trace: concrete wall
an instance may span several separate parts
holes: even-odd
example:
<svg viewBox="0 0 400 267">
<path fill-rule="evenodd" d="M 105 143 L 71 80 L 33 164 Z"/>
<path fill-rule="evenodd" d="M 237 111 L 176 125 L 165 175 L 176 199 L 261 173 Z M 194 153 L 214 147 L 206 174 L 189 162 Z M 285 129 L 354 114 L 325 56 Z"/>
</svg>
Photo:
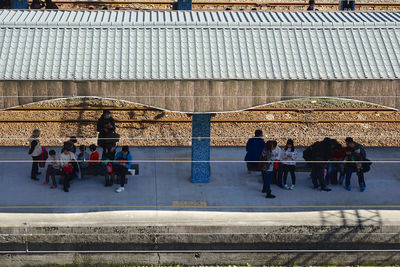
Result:
<svg viewBox="0 0 400 267">
<path fill-rule="evenodd" d="M 139 80 L 135 81 L 0 81 L 0 108 L 8 108 L 49 99 L 78 96 L 92 96 L 119 99 L 163 109 L 188 113 L 219 112 L 237 111 L 279 101 L 307 97 L 337 97 L 364 101 L 395 108 L 400 108 L 400 80 L 348 80 L 344 81 L 330 80 L 306 80 L 302 81 L 286 80 L 178 80 L 174 81 L 166 80 Z"/>
<path fill-rule="evenodd" d="M 160 265 L 239 265 L 244 266 L 248 264 L 255 266 L 270 265 L 299 266 L 319 265 L 396 265 L 400 260 L 398 226 L 374 226 L 370 225 L 336 226 L 297 225 L 289 226 L 231 226 L 229 221 L 225 226 L 176 225 L 164 226 L 90 226 L 84 227 L 32 226 L 0 227 L 0 261 L 3 266 L 74 264 L 80 266 L 96 266 L 105 264 Z"/>
</svg>

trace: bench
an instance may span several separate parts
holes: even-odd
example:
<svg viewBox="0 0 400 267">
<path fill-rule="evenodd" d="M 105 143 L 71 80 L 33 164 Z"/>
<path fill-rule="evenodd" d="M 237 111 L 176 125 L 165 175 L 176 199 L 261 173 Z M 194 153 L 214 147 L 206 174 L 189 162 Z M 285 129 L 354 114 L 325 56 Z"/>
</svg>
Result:
<svg viewBox="0 0 400 267">
<path fill-rule="evenodd" d="M 309 163 L 303 162 L 297 162 L 296 165 L 296 172 L 311 172 L 311 167 L 307 164 Z"/>
<path fill-rule="evenodd" d="M 128 177 L 131 176 L 139 175 L 139 164 L 132 164 L 130 169 L 128 170 L 129 172 L 129 174 L 127 174 L 125 180 L 125 184 L 129 183 L 128 182 Z M 98 172 L 99 173 L 90 173 L 85 174 L 83 170 L 82 177 L 83 176 L 103 176 L 108 175 L 106 172 L 106 174 Z M 82 169 L 84 170 L 86 169 Z"/>
<path fill-rule="evenodd" d="M 296 165 L 296 172 L 311 172 L 311 169 L 307 162 L 297 162 Z M 248 169 L 248 171 L 260 171 L 260 168 L 259 170 L 258 166 L 251 165 L 247 165 Z"/>
</svg>

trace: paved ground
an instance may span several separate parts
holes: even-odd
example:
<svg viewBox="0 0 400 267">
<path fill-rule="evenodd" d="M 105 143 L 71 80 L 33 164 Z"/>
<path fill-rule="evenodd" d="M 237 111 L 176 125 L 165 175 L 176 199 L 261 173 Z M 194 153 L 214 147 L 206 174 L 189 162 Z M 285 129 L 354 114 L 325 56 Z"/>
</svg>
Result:
<svg viewBox="0 0 400 267">
<path fill-rule="evenodd" d="M 120 194 L 115 193 L 112 188 L 103 186 L 103 177 L 95 177 L 82 180 L 73 180 L 69 193 L 62 192 L 62 185 L 51 191 L 48 186 L 42 184 L 44 177 L 44 169 L 38 182 L 29 179 L 30 163 L 0 163 L 1 172 L 0 177 L 0 212 L 75 212 L 150 209 L 175 210 L 254 211 L 319 210 L 324 209 L 369 208 L 377 208 L 400 209 L 400 204 L 400 163 L 374 163 L 371 170 L 366 176 L 367 190 L 363 193 L 359 192 L 355 174 L 352 181 L 353 191 L 349 192 L 340 186 L 332 186 L 332 192 L 322 192 L 311 189 L 311 183 L 307 173 L 298 173 L 296 190 L 289 191 L 273 186 L 273 193 L 277 195 L 277 199 L 265 199 L 261 191 L 261 178 L 258 173 L 248 174 L 244 163 L 234 163 L 230 162 L 212 163 L 211 170 L 212 175 L 210 184 L 191 184 L 190 179 L 190 163 L 182 163 L 178 161 L 190 158 L 191 148 L 132 148 L 134 159 L 159 160 L 165 160 L 166 162 L 152 162 L 140 163 L 140 175 L 130 179 L 125 191 Z M 245 153 L 243 148 L 212 148 L 212 159 L 226 161 L 238 160 L 243 159 Z M 398 148 L 368 148 L 367 152 L 370 159 L 396 159 Z M 2 159 L 27 159 L 26 148 L 20 147 L 1 147 Z M 205 205 L 196 208 L 190 207 L 178 207 L 176 206 Z M 42 206 L 35 209 L 20 206 Z M 187 204 L 183 202 L 196 202 Z"/>
</svg>

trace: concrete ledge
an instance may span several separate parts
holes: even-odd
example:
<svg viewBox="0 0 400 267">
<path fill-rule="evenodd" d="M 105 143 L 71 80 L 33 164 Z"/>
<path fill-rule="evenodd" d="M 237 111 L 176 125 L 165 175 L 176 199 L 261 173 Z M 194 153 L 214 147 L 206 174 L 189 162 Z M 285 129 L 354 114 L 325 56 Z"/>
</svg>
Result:
<svg viewBox="0 0 400 267">
<path fill-rule="evenodd" d="M 294 212 L 281 213 L 267 212 L 260 213 L 221 212 L 167 211 L 122 211 L 70 214 L 0 214 L 0 261 L 8 266 L 18 266 L 23 263 L 38 264 L 60 264 L 73 263 L 92 264 L 97 263 L 178 264 L 248 264 L 256 265 L 267 264 L 291 265 L 364 264 L 393 264 L 400 261 L 400 210 L 339 210 L 335 211 Z"/>
</svg>

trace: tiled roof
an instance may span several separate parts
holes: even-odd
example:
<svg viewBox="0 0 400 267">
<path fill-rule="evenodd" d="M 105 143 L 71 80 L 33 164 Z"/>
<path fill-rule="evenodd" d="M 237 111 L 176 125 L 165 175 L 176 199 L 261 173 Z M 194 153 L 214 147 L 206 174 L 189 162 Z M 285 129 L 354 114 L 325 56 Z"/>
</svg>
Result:
<svg viewBox="0 0 400 267">
<path fill-rule="evenodd" d="M 0 15 L 0 79 L 27 80 L 95 80 L 136 79 L 389 79 L 400 78 L 400 13 L 390 12 L 202 12 L 184 11 L 41 11 L 1 10 Z"/>
</svg>

